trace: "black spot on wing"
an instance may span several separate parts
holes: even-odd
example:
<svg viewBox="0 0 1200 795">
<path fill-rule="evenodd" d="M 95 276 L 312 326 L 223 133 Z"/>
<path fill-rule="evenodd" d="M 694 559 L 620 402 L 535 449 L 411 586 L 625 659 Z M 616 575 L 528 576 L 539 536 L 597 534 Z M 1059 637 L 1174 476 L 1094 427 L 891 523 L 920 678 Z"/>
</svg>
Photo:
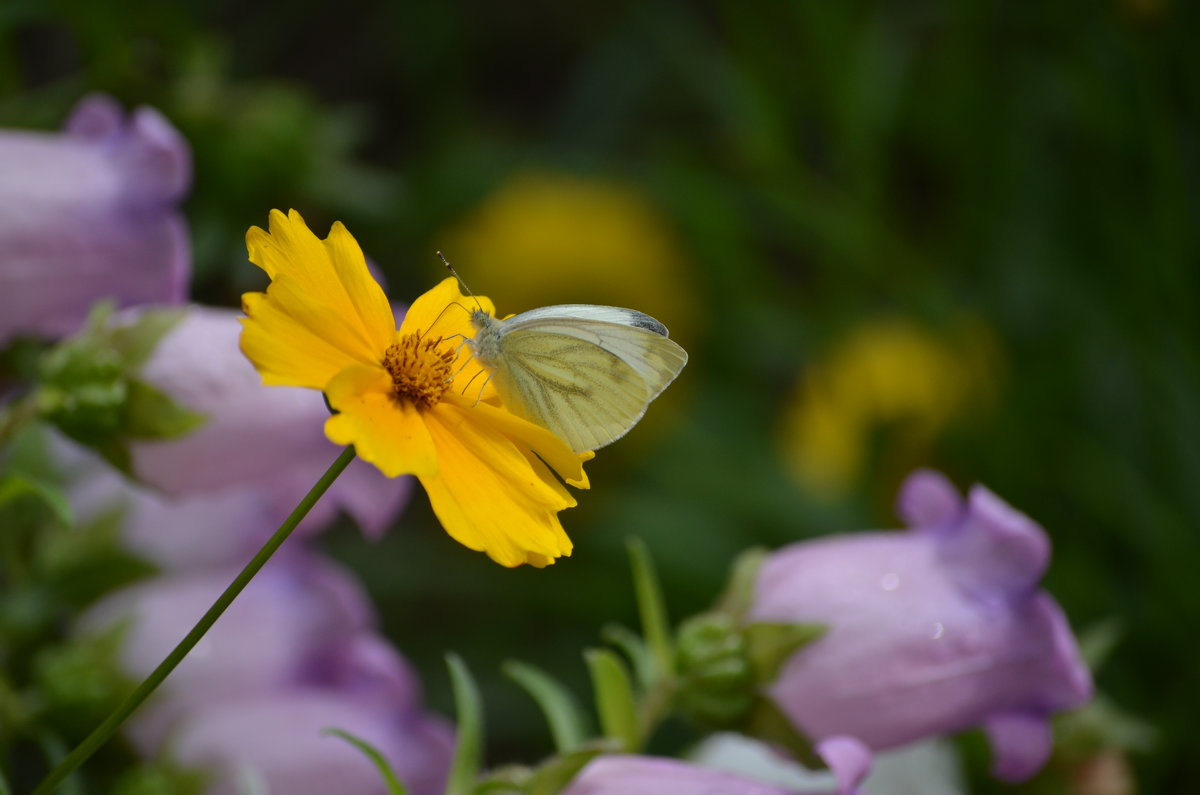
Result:
<svg viewBox="0 0 1200 795">
<path fill-rule="evenodd" d="M 628 317 L 629 325 L 650 331 L 664 337 L 668 337 L 668 329 L 661 323 L 654 318 L 650 316 L 635 310 L 627 310 L 629 314 Z"/>
</svg>

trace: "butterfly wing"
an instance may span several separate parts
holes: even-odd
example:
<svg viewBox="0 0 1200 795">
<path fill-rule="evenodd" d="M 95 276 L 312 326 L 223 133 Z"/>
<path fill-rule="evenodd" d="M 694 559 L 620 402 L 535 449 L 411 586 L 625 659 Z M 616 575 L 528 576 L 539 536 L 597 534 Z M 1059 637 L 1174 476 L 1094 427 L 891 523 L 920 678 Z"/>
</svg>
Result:
<svg viewBox="0 0 1200 795">
<path fill-rule="evenodd" d="M 494 382 L 505 404 L 514 413 L 552 430 L 577 451 L 598 449 L 620 438 L 643 416 L 649 403 L 676 377 L 688 359 L 682 348 L 665 336 L 665 328 L 648 316 L 617 308 L 582 306 L 579 312 L 567 313 L 576 307 L 569 305 L 528 312 L 506 321 L 500 340 L 501 355 L 497 357 Z M 646 319 L 653 327 L 623 323 L 632 314 Z"/>
</svg>

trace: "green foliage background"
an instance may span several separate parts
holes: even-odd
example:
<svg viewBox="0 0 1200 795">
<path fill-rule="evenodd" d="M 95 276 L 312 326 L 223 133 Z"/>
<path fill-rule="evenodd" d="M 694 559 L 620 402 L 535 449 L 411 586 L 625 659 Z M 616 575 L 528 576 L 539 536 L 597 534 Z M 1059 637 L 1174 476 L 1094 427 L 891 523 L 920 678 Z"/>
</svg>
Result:
<svg viewBox="0 0 1200 795">
<path fill-rule="evenodd" d="M 563 675 L 585 694 L 581 650 L 608 620 L 635 621 L 622 543 L 629 534 L 643 535 L 657 559 L 677 618 L 707 607 L 739 549 L 819 534 L 895 524 L 889 501 L 906 469 L 921 464 L 943 468 L 961 485 L 981 481 L 1046 526 L 1056 555 L 1046 582 L 1079 628 L 1117 616 L 1125 637 L 1097 679 L 1102 690 L 1161 729 L 1157 748 L 1134 759 L 1145 792 L 1181 792 L 1200 779 L 1192 726 L 1200 697 L 1195 630 L 1200 624 L 1200 359 L 1197 346 L 1200 288 L 1200 67 L 1192 48 L 1200 6 L 1169 0 L 1024 3 L 926 1 L 454 3 L 6 0 L 0 7 L 0 125 L 55 128 L 79 96 L 95 89 L 162 109 L 194 146 L 197 177 L 186 208 L 196 249 L 194 296 L 205 303 L 236 305 L 241 291 L 262 285 L 246 258 L 242 236 L 274 207 L 300 209 L 316 231 L 343 219 L 388 278 L 391 295 L 407 301 L 442 277 L 432 253 L 439 235 L 515 171 L 532 167 L 623 179 L 646 190 L 684 243 L 699 329 L 672 408 L 679 417 L 661 433 L 606 449 L 592 466 L 594 487 L 564 519 L 577 545 L 574 556 L 545 571 L 502 569 L 447 539 L 419 495 L 386 540 L 373 546 L 344 526 L 322 542 L 365 577 L 389 634 L 422 670 L 434 706 L 449 707 L 442 652 L 460 651 L 485 683 L 494 760 L 536 759 L 549 745 L 533 706 L 497 673 L 500 661 L 515 655 Z M 957 423 L 917 459 L 898 453 L 886 427 L 873 444 L 870 466 L 847 498 L 823 500 L 787 476 L 779 458 L 779 419 L 805 366 L 847 330 L 879 314 L 901 315 L 943 328 L 964 311 L 987 323 L 1005 354 L 1006 377 L 991 409 Z M 475 286 L 506 306 L 504 283 Z"/>
</svg>

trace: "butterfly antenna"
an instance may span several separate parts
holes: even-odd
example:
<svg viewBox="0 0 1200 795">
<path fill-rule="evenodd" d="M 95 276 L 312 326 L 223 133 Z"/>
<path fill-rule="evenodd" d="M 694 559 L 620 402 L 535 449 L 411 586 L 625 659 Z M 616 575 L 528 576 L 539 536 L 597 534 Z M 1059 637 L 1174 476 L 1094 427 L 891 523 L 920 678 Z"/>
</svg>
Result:
<svg viewBox="0 0 1200 795">
<path fill-rule="evenodd" d="M 479 300 L 473 293 L 448 260 L 440 250 L 435 253 L 438 256 L 466 293 L 469 296 L 475 301 L 480 311 L 484 311 Z"/>
</svg>

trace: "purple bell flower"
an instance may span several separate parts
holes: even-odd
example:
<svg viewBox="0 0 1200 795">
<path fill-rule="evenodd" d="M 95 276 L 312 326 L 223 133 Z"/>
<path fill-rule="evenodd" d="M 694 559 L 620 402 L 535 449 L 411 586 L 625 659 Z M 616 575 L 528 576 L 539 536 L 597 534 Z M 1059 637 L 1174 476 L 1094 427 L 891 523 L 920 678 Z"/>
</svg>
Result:
<svg viewBox="0 0 1200 795">
<path fill-rule="evenodd" d="M 371 608 L 358 584 L 346 572 L 298 548 L 276 554 L 145 706 L 126 723 L 125 733 L 139 753 L 150 757 L 164 755 L 181 766 L 198 768 L 208 775 L 205 795 L 241 792 L 247 780 L 264 784 L 268 791 L 303 795 L 333 792 L 385 793 L 382 778 L 367 758 L 343 739 L 321 733 L 329 727 L 348 731 L 379 749 L 414 795 L 441 793 L 453 748 L 453 733 L 445 722 L 421 709 L 419 683 L 407 663 L 372 630 Z M 120 665 L 133 680 L 143 678 L 161 661 L 232 579 L 234 569 L 216 569 L 167 575 L 115 593 L 91 608 L 79 621 L 84 634 L 122 627 Z"/>
<path fill-rule="evenodd" d="M 179 303 L 185 299 L 190 272 L 190 248 L 186 223 L 177 208 L 191 181 L 191 150 L 176 129 L 157 111 L 143 106 L 126 118 L 112 98 L 93 94 L 76 105 L 61 134 L 0 129 L 0 343 L 14 335 L 59 337 L 77 330 L 95 301 L 111 297 L 120 307 L 151 303 Z"/>
<path fill-rule="evenodd" d="M 602 755 L 590 762 L 560 795 L 802 795 L 801 791 L 676 759 L 629 755 Z M 827 791 L 828 795 L 854 795 L 870 770 L 871 752 L 854 739 L 838 737 L 819 743 L 816 750 L 829 766 L 836 779 L 836 789 Z"/>
<path fill-rule="evenodd" d="M 902 486 L 898 511 L 911 529 L 905 532 L 871 532 L 796 543 L 769 555 L 758 575 L 754 604 L 747 620 L 767 622 L 817 622 L 829 625 L 828 633 L 789 659 L 767 692 L 794 724 L 811 739 L 849 735 L 878 750 L 982 724 L 994 749 L 993 774 L 1008 781 L 1026 780 L 1044 765 L 1052 746 L 1049 714 L 1083 705 L 1092 695 L 1092 683 L 1064 614 L 1052 597 L 1037 586 L 1049 560 L 1049 542 L 1042 528 L 980 485 L 972 488 L 965 502 L 941 474 L 918 470 Z"/>
<path fill-rule="evenodd" d="M 234 310 L 191 306 L 182 321 L 166 334 L 142 369 L 140 377 L 187 408 L 208 416 L 204 424 L 189 434 L 167 440 L 135 442 L 131 447 L 133 470 L 139 480 L 175 498 L 215 492 L 237 486 L 252 486 L 272 502 L 276 526 L 295 506 L 337 456 L 340 448 L 327 440 L 322 429 L 329 412 L 320 395 L 304 388 L 264 387 L 258 374 L 239 349 L 240 313 Z M 373 466 L 355 459 L 317 504 L 300 528 L 310 530 L 326 525 L 341 507 L 353 516 L 369 535 L 380 535 L 397 513 L 411 492 L 411 478 L 388 479 Z"/>
</svg>

